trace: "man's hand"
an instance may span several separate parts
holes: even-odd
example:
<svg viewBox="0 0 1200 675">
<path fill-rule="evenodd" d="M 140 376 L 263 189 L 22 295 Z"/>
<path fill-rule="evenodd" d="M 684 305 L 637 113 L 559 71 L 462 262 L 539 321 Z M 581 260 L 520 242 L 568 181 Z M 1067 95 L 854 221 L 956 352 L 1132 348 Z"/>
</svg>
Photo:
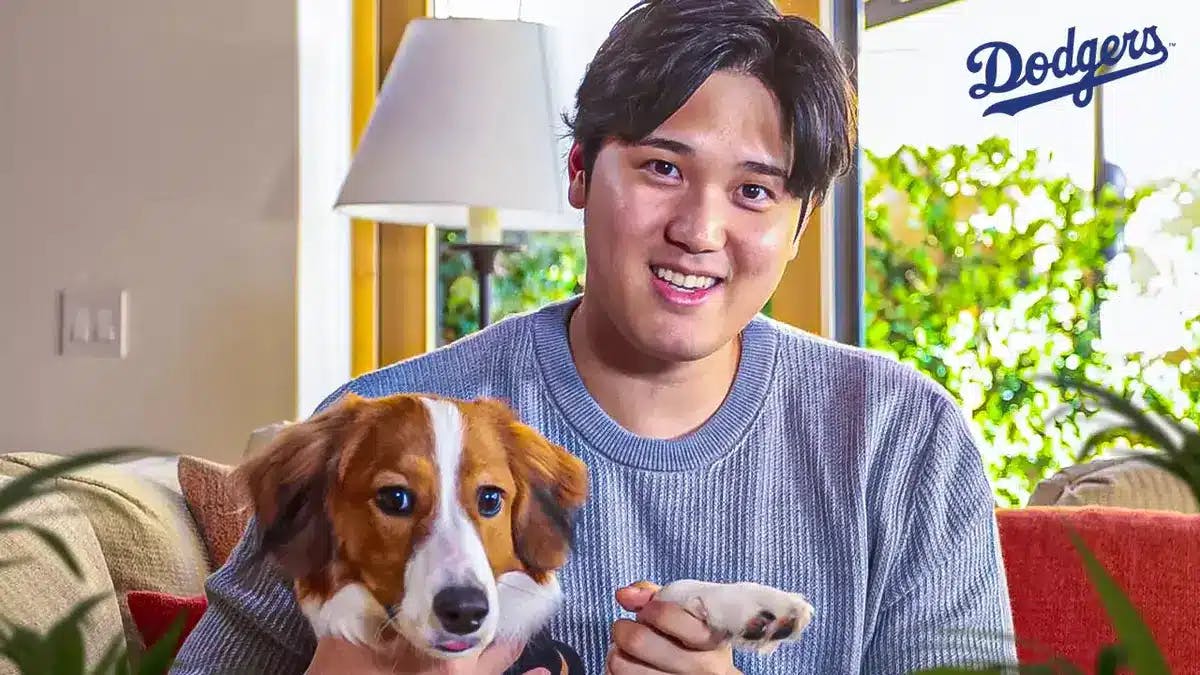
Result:
<svg viewBox="0 0 1200 675">
<path fill-rule="evenodd" d="M 732 649 L 725 636 L 713 631 L 702 621 L 677 604 L 652 600 L 658 587 L 652 584 L 640 583 L 616 591 L 617 602 L 626 610 L 636 613 L 636 621 L 618 619 L 612 627 L 613 644 L 607 657 L 605 672 L 615 675 L 652 675 L 658 673 L 686 673 L 690 675 L 730 675 L 741 674 L 732 664 Z"/>
<path fill-rule="evenodd" d="M 524 643 L 494 643 L 476 657 L 441 661 L 420 654 L 406 645 L 389 655 L 381 655 L 368 648 L 330 637 L 325 637 L 320 640 L 306 675 L 322 675 L 326 674 L 343 675 L 350 673 L 357 675 L 501 675 L 518 659 L 524 648 Z M 548 670 L 538 668 L 527 672 L 523 675 L 552 675 Z"/>
</svg>

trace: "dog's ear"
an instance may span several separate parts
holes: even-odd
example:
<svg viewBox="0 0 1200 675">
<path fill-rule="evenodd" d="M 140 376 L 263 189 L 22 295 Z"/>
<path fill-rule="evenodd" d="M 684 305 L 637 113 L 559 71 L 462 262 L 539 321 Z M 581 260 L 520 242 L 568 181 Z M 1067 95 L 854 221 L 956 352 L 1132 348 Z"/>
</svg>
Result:
<svg viewBox="0 0 1200 675">
<path fill-rule="evenodd" d="M 587 465 L 564 448 L 549 441 L 536 431 L 516 420 L 506 423 L 511 442 L 508 448 L 509 466 L 519 487 L 513 501 L 513 532 L 516 554 L 530 576 L 540 582 L 546 573 L 556 570 L 564 564 L 574 542 L 573 531 L 575 513 L 582 507 L 588 492 Z"/>
<path fill-rule="evenodd" d="M 354 442 L 354 426 L 365 400 L 351 393 L 307 420 L 285 427 L 265 447 L 239 467 L 234 474 L 234 479 L 247 498 L 257 520 L 263 552 L 294 579 L 304 578 L 326 567 L 333 559 L 334 541 L 331 522 L 326 510 L 328 494 L 336 478 L 339 459 L 346 444 Z"/>
</svg>

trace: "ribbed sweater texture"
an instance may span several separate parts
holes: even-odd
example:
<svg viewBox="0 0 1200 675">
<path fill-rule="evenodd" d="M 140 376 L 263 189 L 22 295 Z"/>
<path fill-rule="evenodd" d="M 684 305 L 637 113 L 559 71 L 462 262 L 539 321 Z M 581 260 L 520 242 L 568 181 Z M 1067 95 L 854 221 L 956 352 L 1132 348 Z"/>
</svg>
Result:
<svg viewBox="0 0 1200 675">
<path fill-rule="evenodd" d="M 979 451 L 962 414 L 944 390 L 914 369 L 879 354 L 825 340 L 759 315 L 742 332 L 742 352 L 734 383 L 718 411 L 696 432 L 671 441 L 640 437 L 619 426 L 591 397 L 574 365 L 567 337 L 568 318 L 578 297 L 503 320 L 453 344 L 356 378 L 326 398 L 322 408 L 349 390 L 365 396 L 421 391 L 462 398 L 486 396 L 507 399 L 522 420 L 579 456 L 589 467 L 590 496 L 577 521 L 577 548 L 560 576 L 566 599 L 548 628 L 552 637 L 577 649 L 591 673 L 602 673 L 614 619 L 629 616 L 614 602 L 616 588 L 644 578 L 662 584 L 683 578 L 722 582 L 754 581 L 805 595 L 816 609 L 803 640 L 768 655 L 735 654 L 735 665 L 745 674 L 897 674 L 934 666 L 1016 662 L 1012 620 L 991 491 Z M 179 652 L 172 674 L 259 673 L 301 675 L 316 648 L 313 634 L 298 608 L 287 580 L 267 563 L 253 562 L 258 530 L 252 519 L 239 547 L 207 583 L 208 611 Z"/>
</svg>

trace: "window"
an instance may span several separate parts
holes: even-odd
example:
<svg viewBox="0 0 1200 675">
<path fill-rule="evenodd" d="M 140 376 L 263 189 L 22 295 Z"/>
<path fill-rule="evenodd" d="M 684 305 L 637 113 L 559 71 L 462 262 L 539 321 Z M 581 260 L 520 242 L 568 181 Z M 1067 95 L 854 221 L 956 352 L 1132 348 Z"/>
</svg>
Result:
<svg viewBox="0 0 1200 675">
<path fill-rule="evenodd" d="M 1022 503 L 1038 480 L 1073 459 L 1090 427 L 1083 415 L 1064 425 L 1047 419 L 1059 402 L 1050 388 L 1029 386 L 1039 374 L 1068 367 L 1136 399 L 1150 388 L 1173 401 L 1175 414 L 1200 421 L 1200 353 L 1200 247 L 1195 245 L 1200 216 L 1200 139 L 1194 118 L 1200 94 L 1192 85 L 1200 56 L 1191 46 L 1197 34 L 1174 0 L 1057 0 L 961 0 L 865 30 L 860 43 L 861 142 L 866 154 L 863 175 L 867 254 L 865 314 L 869 347 L 891 353 L 941 381 L 960 401 L 980 433 L 1000 498 L 1011 503 Z M 1016 45 L 1026 59 L 1035 49 L 1050 55 L 1067 40 L 1067 28 L 1075 27 L 1076 45 L 1089 38 L 1121 34 L 1153 25 L 1171 52 L 1165 64 L 1104 85 L 1097 100 L 1082 108 L 1063 98 L 1010 115 L 981 115 L 987 105 L 966 94 L 980 76 L 967 70 L 967 55 L 984 42 L 1000 40 Z M 1094 206 L 1092 196 L 1099 162 L 1112 165 L 1107 178 L 1123 196 L 1125 211 Z M 1140 201 L 1130 199 L 1143 186 L 1150 195 Z M 1109 229 L 1120 236 L 1100 247 Z"/>
</svg>

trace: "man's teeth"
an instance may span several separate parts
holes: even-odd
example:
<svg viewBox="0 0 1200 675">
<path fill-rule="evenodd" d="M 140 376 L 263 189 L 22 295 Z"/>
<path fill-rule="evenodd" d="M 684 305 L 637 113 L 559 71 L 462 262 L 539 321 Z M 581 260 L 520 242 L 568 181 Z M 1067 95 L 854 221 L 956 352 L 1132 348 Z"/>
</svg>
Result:
<svg viewBox="0 0 1200 675">
<path fill-rule="evenodd" d="M 718 280 L 714 277 L 685 274 L 665 268 L 656 266 L 652 266 L 653 273 L 659 278 L 678 287 L 690 290 L 701 290 L 709 288 L 716 284 Z"/>
</svg>

